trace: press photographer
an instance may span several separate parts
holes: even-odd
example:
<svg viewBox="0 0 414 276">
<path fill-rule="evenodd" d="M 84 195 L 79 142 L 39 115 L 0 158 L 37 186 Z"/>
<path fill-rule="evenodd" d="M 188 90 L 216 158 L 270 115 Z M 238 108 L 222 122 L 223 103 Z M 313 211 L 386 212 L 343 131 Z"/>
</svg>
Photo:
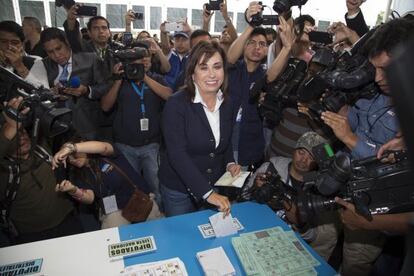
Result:
<svg viewBox="0 0 414 276">
<path fill-rule="evenodd" d="M 19 120 L 17 121 L 3 112 L 4 121 L 0 133 L 0 195 L 2 215 L 1 220 L 2 230 L 8 234 L 13 244 L 29 242 L 75 234 L 82 232 L 82 227 L 78 218 L 75 214 L 73 203 L 68 196 L 56 193 L 54 189 L 57 181 L 51 167 L 51 156 L 48 148 L 32 144 L 28 133 Z M 14 109 L 19 118 L 29 113 L 29 108 L 21 108 L 24 98 L 20 97 L 11 99 L 6 105 L 6 109 Z"/>
<path fill-rule="evenodd" d="M 150 188 L 150 192 L 155 193 L 155 199 L 160 207 L 161 201 L 157 172 L 158 174 L 158 157 L 160 138 L 161 133 L 160 126 L 160 118 L 164 101 L 172 94 L 172 91 L 167 85 L 161 76 L 149 71 L 151 66 L 151 55 L 145 45 L 139 45 L 142 47 L 116 52 L 125 62 L 116 64 L 113 69 L 113 74 L 117 76 L 110 90 L 101 99 L 101 108 L 106 112 L 114 110 L 115 116 L 113 125 L 114 141 L 118 149 L 123 153 L 134 169 L 138 172 L 143 171 L 144 176 Z"/>
</svg>

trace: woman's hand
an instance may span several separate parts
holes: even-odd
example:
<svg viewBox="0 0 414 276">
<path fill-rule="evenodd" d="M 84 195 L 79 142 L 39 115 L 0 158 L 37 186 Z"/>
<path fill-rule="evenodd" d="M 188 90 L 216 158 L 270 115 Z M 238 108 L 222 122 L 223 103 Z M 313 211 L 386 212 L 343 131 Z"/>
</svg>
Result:
<svg viewBox="0 0 414 276">
<path fill-rule="evenodd" d="M 240 172 L 241 170 L 241 166 L 237 164 L 233 163 L 234 164 L 229 164 L 227 167 L 227 171 L 230 172 L 232 177 L 233 177 L 237 176 Z"/>
<path fill-rule="evenodd" d="M 60 184 L 58 183 L 55 188 L 55 191 L 58 192 L 67 192 L 72 195 L 73 194 L 75 194 L 78 188 L 74 185 L 68 180 L 63 180 Z"/>
<path fill-rule="evenodd" d="M 231 210 L 231 206 L 230 202 L 226 196 L 223 196 L 213 191 L 207 199 L 207 202 L 218 207 L 218 210 L 225 213 L 224 216 L 230 215 L 229 214 Z"/>
<path fill-rule="evenodd" d="M 66 161 L 67 157 L 73 153 L 74 153 L 74 151 L 71 147 L 63 145 L 59 151 L 54 155 L 52 162 L 52 169 L 54 169 L 58 167 L 62 162 L 65 168 L 66 166 Z"/>
</svg>

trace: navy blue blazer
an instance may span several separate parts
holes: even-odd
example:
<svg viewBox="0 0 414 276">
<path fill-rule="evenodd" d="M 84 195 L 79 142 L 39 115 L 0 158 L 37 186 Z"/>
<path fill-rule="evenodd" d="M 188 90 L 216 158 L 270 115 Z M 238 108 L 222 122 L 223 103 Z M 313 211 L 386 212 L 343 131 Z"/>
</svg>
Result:
<svg viewBox="0 0 414 276">
<path fill-rule="evenodd" d="M 226 99 L 220 107 L 220 142 L 217 148 L 215 146 L 215 140 L 206 115 L 204 111 L 201 103 L 194 103 L 190 101 L 186 92 L 181 91 L 174 94 L 168 99 L 164 108 L 162 119 L 162 131 L 166 148 L 161 151 L 161 157 L 159 173 L 159 179 L 161 184 L 171 189 L 184 193 L 188 193 L 195 197 L 197 200 L 201 200 L 203 195 L 213 188 L 213 184 L 226 172 L 226 165 L 230 162 L 234 162 L 232 145 L 231 141 L 234 111 L 230 99 Z"/>
</svg>

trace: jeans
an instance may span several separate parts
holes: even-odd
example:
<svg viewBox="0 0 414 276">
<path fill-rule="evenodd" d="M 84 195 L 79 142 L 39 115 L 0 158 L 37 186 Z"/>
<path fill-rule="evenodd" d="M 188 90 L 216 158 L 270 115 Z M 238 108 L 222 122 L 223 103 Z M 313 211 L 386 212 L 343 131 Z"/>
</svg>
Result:
<svg viewBox="0 0 414 276">
<path fill-rule="evenodd" d="M 142 174 L 152 192 L 155 196 L 155 200 L 162 211 L 162 201 L 159 187 L 158 172 L 159 166 L 158 162 L 159 144 L 153 143 L 146 145 L 138 147 L 131 146 L 124 144 L 120 143 L 116 143 L 117 148 L 121 151 L 132 167 L 140 174 Z"/>
<path fill-rule="evenodd" d="M 191 196 L 189 194 L 180 192 L 169 188 L 161 184 L 161 191 L 164 205 L 165 213 L 167 217 L 179 215 L 188 213 L 193 212 L 197 210 L 193 203 Z"/>
</svg>

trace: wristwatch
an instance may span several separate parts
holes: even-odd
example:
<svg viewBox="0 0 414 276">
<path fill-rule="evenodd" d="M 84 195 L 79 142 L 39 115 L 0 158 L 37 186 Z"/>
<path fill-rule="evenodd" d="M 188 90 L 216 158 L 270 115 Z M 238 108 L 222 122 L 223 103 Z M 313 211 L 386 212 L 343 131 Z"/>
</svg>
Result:
<svg viewBox="0 0 414 276">
<path fill-rule="evenodd" d="M 69 149 L 71 153 L 76 153 L 77 151 L 77 149 L 76 144 L 69 142 L 70 143 L 66 143 L 62 146 L 67 148 Z"/>
</svg>

